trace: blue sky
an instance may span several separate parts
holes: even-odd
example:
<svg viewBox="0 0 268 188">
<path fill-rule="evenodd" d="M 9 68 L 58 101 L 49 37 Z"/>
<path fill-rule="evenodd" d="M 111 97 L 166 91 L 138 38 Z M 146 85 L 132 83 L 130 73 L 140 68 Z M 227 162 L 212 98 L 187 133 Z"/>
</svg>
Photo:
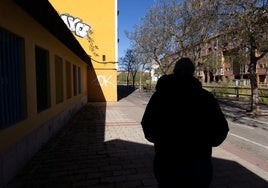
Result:
<svg viewBox="0 0 268 188">
<path fill-rule="evenodd" d="M 123 57 L 125 54 L 126 50 L 130 47 L 130 43 L 129 39 L 125 36 L 125 30 L 132 32 L 133 30 L 133 26 L 135 25 L 139 25 L 141 21 L 141 18 L 144 17 L 147 11 L 153 4 L 155 0 L 118 0 L 118 8 L 119 12 L 118 21 L 118 35 L 119 39 L 118 48 L 118 58 Z"/>
</svg>

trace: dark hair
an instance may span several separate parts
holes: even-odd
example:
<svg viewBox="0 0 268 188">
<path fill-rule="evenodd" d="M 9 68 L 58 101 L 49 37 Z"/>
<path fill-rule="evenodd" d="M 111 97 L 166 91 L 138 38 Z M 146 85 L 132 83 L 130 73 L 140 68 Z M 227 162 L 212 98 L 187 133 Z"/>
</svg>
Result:
<svg viewBox="0 0 268 188">
<path fill-rule="evenodd" d="M 191 59 L 189 58 L 182 58 L 177 61 L 173 70 L 173 73 L 176 74 L 181 75 L 185 75 L 192 76 L 195 70 L 195 67 Z"/>
</svg>

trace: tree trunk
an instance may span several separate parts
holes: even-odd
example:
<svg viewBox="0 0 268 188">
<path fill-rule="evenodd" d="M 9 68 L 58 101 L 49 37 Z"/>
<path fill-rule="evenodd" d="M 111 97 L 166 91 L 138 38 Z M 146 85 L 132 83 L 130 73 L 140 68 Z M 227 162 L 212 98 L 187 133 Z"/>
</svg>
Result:
<svg viewBox="0 0 268 188">
<path fill-rule="evenodd" d="M 250 56 L 249 73 L 251 89 L 251 106 L 249 112 L 253 113 L 255 116 L 258 112 L 259 104 L 258 92 L 258 88 L 257 77 L 256 70 L 257 58 L 255 56 L 255 52 L 251 52 Z"/>
<path fill-rule="evenodd" d="M 142 81 L 141 74 L 142 76 L 142 71 L 140 71 L 139 78 L 139 92 L 143 91 L 142 90 Z"/>
<path fill-rule="evenodd" d="M 127 77 L 127 86 L 129 86 L 129 75 L 130 77 L 129 72 L 128 70 Z"/>
</svg>

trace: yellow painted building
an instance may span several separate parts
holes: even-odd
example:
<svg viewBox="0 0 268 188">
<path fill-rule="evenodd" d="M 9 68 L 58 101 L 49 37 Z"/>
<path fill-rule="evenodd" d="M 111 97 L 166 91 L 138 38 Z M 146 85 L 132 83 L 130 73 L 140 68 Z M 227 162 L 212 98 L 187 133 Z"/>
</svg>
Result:
<svg viewBox="0 0 268 188">
<path fill-rule="evenodd" d="M 118 47 L 117 24 L 117 0 L 66 0 L 62 1 L 58 0 L 49 0 L 65 23 L 79 42 L 86 52 L 90 55 L 94 69 L 93 72 L 89 73 L 88 88 L 88 97 L 89 101 L 117 101 L 117 51 Z M 100 85 L 101 91 L 97 91 Z M 95 74 L 97 75 L 97 79 L 93 75 Z"/>
<path fill-rule="evenodd" d="M 61 128 L 69 122 L 71 117 L 90 101 L 98 102 L 117 101 L 117 0 L 74 0 L 54 1 L 42 0 L 0 0 L 0 129 L 0 187 L 4 187 L 40 148 L 45 143 Z"/>
<path fill-rule="evenodd" d="M 70 118 L 82 108 L 88 102 L 89 96 L 93 99 L 101 99 L 108 98 L 115 101 L 116 94 L 103 94 L 99 84 L 92 84 L 94 79 L 98 83 L 98 79 L 93 67 L 91 58 L 76 38 L 63 21 L 52 5 L 46 0 L 0 0 L 0 187 L 4 187 L 16 174 L 33 156 L 57 131 L 69 122 Z M 98 67 L 96 63 L 95 67 L 98 71 L 106 76 L 113 73 L 115 64 L 107 64 Z M 113 46 L 110 50 L 107 46 L 107 52 L 104 50 L 99 53 L 105 53 L 107 61 L 114 61 L 116 52 Z M 111 93 L 115 91 L 114 86 L 110 88 Z"/>
</svg>

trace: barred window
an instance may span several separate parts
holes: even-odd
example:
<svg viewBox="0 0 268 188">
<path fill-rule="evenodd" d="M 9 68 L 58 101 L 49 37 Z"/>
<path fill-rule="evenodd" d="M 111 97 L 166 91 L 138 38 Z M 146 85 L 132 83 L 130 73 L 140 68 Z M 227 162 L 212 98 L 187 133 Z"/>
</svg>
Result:
<svg viewBox="0 0 268 188">
<path fill-rule="evenodd" d="M 27 109 L 26 104 L 25 68 L 25 60 L 24 56 L 25 52 L 24 47 L 24 39 L 0 27 L 0 129 L 7 127 L 20 121 L 26 118 Z"/>
</svg>

